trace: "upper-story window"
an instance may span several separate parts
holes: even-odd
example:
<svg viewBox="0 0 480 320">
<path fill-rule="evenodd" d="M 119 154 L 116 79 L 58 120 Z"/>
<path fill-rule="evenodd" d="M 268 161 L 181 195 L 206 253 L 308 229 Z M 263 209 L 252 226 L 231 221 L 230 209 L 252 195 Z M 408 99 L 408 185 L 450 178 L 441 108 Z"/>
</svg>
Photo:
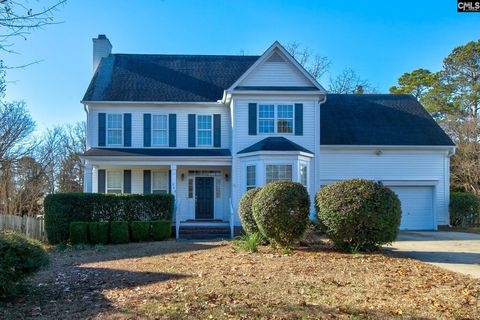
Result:
<svg viewBox="0 0 480 320">
<path fill-rule="evenodd" d="M 198 115 L 197 120 L 197 142 L 198 146 L 211 146 L 212 144 L 213 139 L 212 120 L 212 116 L 210 115 Z"/>
<path fill-rule="evenodd" d="M 121 114 L 108 114 L 107 117 L 107 144 L 110 145 L 122 145 L 123 143 L 123 115 Z"/>
<path fill-rule="evenodd" d="M 166 146 L 168 143 L 168 116 L 166 115 L 152 115 L 152 145 L 161 146 Z"/>
<path fill-rule="evenodd" d="M 272 104 L 259 104 L 258 111 L 258 127 L 259 133 L 269 134 L 270 133 L 278 133 L 282 134 L 289 133 L 293 133 L 294 119 L 294 109 L 292 104 L 280 104 L 276 105 Z"/>
</svg>

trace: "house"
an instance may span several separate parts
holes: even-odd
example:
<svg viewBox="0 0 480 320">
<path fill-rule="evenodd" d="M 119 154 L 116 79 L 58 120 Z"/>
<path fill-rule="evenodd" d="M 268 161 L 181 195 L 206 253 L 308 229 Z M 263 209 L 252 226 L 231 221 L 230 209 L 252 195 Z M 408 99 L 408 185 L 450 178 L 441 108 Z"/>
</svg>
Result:
<svg viewBox="0 0 480 320">
<path fill-rule="evenodd" d="M 413 96 L 405 95 L 375 94 L 367 95 L 343 95 L 329 94 L 277 41 L 260 56 L 137 54 L 112 54 L 112 44 L 103 34 L 93 41 L 93 77 L 82 101 L 87 115 L 87 150 L 83 156 L 85 163 L 85 192 L 124 193 L 172 193 L 176 198 L 175 221 L 177 236 L 201 237 L 210 234 L 227 235 L 241 225 L 237 212 L 239 200 L 246 190 L 262 186 L 271 181 L 287 179 L 300 182 L 307 188 L 312 198 L 321 187 L 342 179 L 363 178 L 379 181 L 396 192 L 401 200 L 403 214 L 400 228 L 411 230 L 435 230 L 440 225 L 449 225 L 449 164 L 455 145 Z"/>
</svg>

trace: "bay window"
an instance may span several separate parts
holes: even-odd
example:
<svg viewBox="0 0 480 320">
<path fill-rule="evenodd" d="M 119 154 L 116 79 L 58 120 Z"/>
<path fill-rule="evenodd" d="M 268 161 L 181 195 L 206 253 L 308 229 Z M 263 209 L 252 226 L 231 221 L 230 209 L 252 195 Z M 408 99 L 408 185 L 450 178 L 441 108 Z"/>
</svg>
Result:
<svg viewBox="0 0 480 320">
<path fill-rule="evenodd" d="M 248 165 L 246 168 L 247 178 L 246 176 L 247 180 L 246 183 L 247 191 L 256 187 L 256 166 L 254 165 Z"/>
<path fill-rule="evenodd" d="M 308 178 L 307 173 L 308 173 L 307 169 L 307 165 L 303 164 L 301 164 L 300 167 L 300 182 L 303 186 L 308 187 Z"/>
<path fill-rule="evenodd" d="M 274 181 L 292 181 L 292 165 L 267 165 L 266 168 L 266 183 L 268 183 Z"/>
</svg>

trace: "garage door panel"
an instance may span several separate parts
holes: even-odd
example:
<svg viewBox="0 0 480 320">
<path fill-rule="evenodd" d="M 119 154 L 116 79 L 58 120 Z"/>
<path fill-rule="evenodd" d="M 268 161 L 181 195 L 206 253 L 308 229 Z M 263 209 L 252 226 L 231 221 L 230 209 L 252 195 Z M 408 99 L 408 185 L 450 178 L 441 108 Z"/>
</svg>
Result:
<svg viewBox="0 0 480 320">
<path fill-rule="evenodd" d="M 434 229 L 433 200 L 433 187 L 424 187 L 406 186 L 404 187 L 390 187 L 398 196 L 401 202 L 402 214 L 400 229 L 405 230 L 430 230 Z"/>
</svg>

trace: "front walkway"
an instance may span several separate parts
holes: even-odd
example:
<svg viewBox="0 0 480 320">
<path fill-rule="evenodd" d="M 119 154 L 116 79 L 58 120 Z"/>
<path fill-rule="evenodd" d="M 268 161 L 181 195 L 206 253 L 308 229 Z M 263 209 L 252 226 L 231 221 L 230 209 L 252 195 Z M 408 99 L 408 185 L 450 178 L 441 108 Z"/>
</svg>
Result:
<svg viewBox="0 0 480 320">
<path fill-rule="evenodd" d="M 399 255 L 412 258 L 444 268 L 453 271 L 469 275 L 480 279 L 480 234 L 456 232 L 445 232 L 410 231 L 406 232 L 401 232 L 397 239 L 391 246 L 387 246 L 386 249 L 391 250 Z"/>
</svg>

